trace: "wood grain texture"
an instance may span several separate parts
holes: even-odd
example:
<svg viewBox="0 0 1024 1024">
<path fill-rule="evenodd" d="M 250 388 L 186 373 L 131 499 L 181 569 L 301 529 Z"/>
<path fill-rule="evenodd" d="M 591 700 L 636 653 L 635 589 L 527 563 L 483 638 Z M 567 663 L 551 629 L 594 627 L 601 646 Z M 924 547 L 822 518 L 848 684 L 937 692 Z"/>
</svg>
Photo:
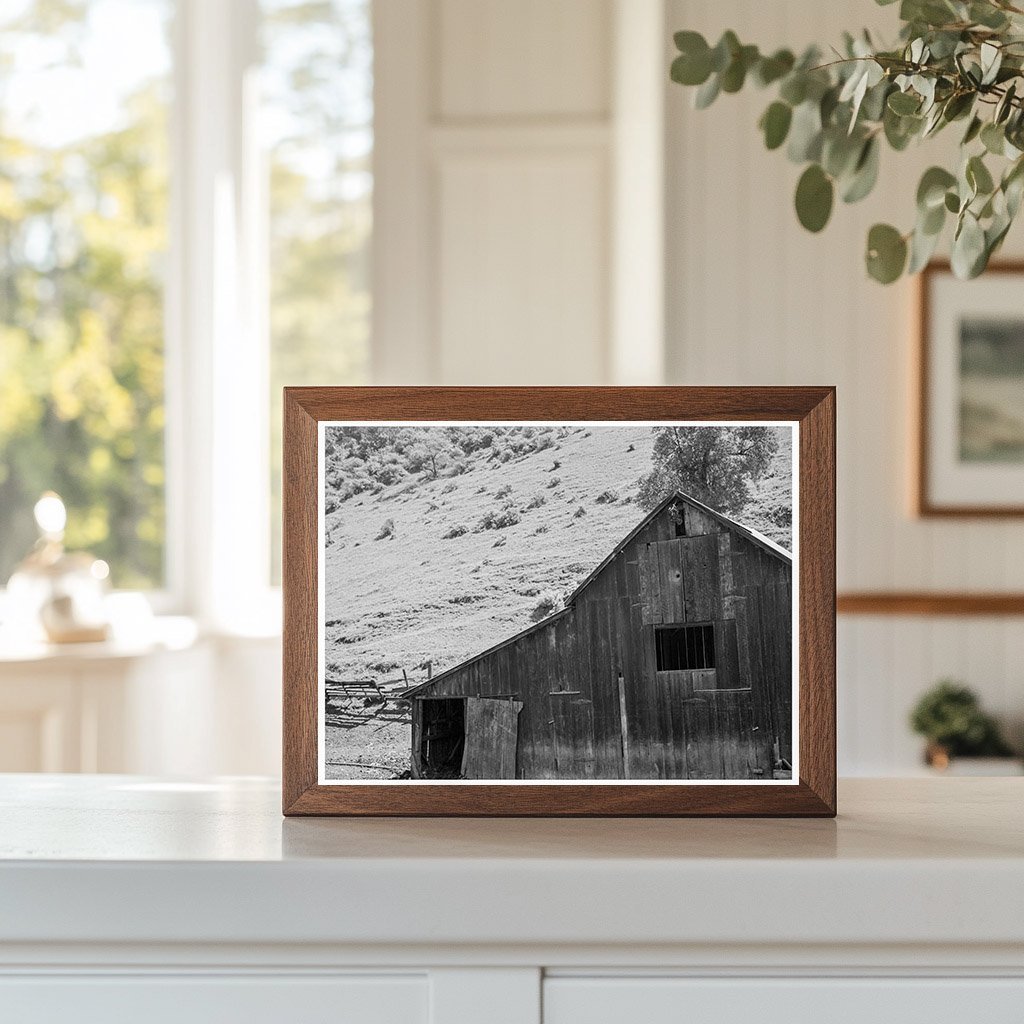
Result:
<svg viewBox="0 0 1024 1024">
<path fill-rule="evenodd" d="M 1024 616 L 1024 593 L 953 593 L 931 592 L 852 592 L 837 595 L 837 612 L 842 615 L 950 616 L 955 617 L 984 616 Z"/>
<path fill-rule="evenodd" d="M 915 372 L 916 384 L 916 435 L 912 447 L 916 460 L 914 476 L 914 505 L 917 515 L 923 518 L 984 518 L 998 519 L 1024 516 L 1024 505 L 1011 506 L 972 505 L 968 503 L 953 505 L 935 503 L 931 498 L 927 446 L 930 430 L 931 408 L 928 388 L 931 356 L 930 339 L 932 324 L 931 290 L 934 277 L 938 274 L 951 272 L 949 261 L 936 261 L 931 262 L 917 278 L 917 327 Z M 1024 276 L 1024 261 L 1003 260 L 991 263 L 986 269 L 986 275 L 1013 275 Z"/>
<path fill-rule="evenodd" d="M 424 816 L 835 816 L 836 738 L 835 709 L 835 392 L 828 387 L 726 388 L 386 388 L 285 388 L 284 459 L 284 814 L 291 815 Z M 710 420 L 794 420 L 800 422 L 799 705 L 800 782 L 796 785 L 610 785 L 407 783 L 380 785 L 318 785 L 317 778 L 317 422 L 324 420 L 391 420 L 567 421 Z"/>
</svg>

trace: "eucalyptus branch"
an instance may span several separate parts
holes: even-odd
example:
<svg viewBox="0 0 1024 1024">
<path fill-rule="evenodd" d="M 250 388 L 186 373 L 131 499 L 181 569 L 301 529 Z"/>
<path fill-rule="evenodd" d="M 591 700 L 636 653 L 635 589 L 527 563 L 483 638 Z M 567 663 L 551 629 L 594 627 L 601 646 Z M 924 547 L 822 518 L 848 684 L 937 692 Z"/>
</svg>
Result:
<svg viewBox="0 0 1024 1024">
<path fill-rule="evenodd" d="M 787 49 L 765 55 L 727 30 L 713 47 L 699 33 L 683 31 L 674 36 L 679 51 L 670 74 L 680 84 L 696 87 L 696 106 L 709 107 L 721 93 L 739 92 L 749 81 L 777 92 L 758 122 L 768 150 L 784 147 L 790 160 L 804 166 L 795 193 L 796 216 L 808 231 L 821 231 L 830 219 L 837 194 L 847 204 L 865 199 L 878 181 L 880 149 L 884 143 L 899 152 L 959 121 L 964 127 L 959 165 L 954 168 L 930 167 L 917 186 L 915 226 L 907 232 L 879 223 L 869 231 L 865 262 L 870 275 L 884 284 L 920 270 L 930 261 L 949 219 L 954 222 L 952 265 L 959 277 L 974 277 L 982 272 L 1020 210 L 1024 190 L 1024 21 L 1024 10 L 1008 0 L 901 0 L 899 44 L 890 50 L 877 48 L 866 33 L 859 39 L 847 34 L 842 48 L 831 47 L 836 59 L 823 62 L 816 47 L 798 57 Z M 896 0 L 875 0 L 884 7 Z"/>
</svg>

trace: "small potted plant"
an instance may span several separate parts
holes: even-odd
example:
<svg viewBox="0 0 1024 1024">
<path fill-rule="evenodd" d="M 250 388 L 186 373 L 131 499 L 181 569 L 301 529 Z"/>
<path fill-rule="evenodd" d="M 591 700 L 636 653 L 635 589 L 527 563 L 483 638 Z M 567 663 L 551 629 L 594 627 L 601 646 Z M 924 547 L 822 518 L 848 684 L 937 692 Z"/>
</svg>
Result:
<svg viewBox="0 0 1024 1024">
<path fill-rule="evenodd" d="M 961 774 L 1020 774 L 1020 764 L 992 716 L 983 711 L 976 695 L 971 689 L 951 680 L 943 680 L 922 696 L 911 715 L 910 723 L 914 731 L 926 738 L 925 760 L 933 769 Z M 962 759 L 972 759 L 966 766 Z"/>
</svg>

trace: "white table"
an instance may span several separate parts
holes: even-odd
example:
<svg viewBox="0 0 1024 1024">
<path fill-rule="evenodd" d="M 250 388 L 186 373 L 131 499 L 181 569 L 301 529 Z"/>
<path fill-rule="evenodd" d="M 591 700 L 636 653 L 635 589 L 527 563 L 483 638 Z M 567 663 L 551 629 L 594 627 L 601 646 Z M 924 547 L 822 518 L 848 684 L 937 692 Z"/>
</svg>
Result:
<svg viewBox="0 0 1024 1024">
<path fill-rule="evenodd" d="M 377 1024 L 533 1024 L 707 1022 L 931 1024 L 1024 1022 L 1024 779 L 849 780 L 841 784 L 839 820 L 287 820 L 280 818 L 278 788 L 267 781 L 234 780 L 182 783 L 133 776 L 0 776 L 0 1021 L 101 1021 Z"/>
</svg>

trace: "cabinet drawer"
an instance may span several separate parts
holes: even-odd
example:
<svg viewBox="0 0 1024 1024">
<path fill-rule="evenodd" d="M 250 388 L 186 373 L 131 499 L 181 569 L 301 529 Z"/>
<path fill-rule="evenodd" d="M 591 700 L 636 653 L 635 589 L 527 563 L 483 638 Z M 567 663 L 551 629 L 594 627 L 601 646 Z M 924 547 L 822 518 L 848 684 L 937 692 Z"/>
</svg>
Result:
<svg viewBox="0 0 1024 1024">
<path fill-rule="evenodd" d="M 731 1024 L 744 1020 L 756 1020 L 760 1024 L 802 1024 L 805 1020 L 823 1024 L 959 1024 L 973 1020 L 993 1024 L 1020 1024 L 1024 1017 L 1024 979 L 859 979 L 841 978 L 753 979 L 642 977 L 556 977 L 547 978 L 544 988 L 544 1024 L 694 1024 Z"/>
<path fill-rule="evenodd" d="M 29 977 L 0 977 L 0 1020 L 29 1024 L 50 1024 L 62 1020 L 85 1024 L 115 1024 L 141 1020 L 149 1024 L 333 1024 L 427 1024 L 428 986 L 425 976 L 335 975 L 324 977 L 293 975 L 260 976 L 146 975 L 53 976 L 48 974 Z"/>
</svg>

